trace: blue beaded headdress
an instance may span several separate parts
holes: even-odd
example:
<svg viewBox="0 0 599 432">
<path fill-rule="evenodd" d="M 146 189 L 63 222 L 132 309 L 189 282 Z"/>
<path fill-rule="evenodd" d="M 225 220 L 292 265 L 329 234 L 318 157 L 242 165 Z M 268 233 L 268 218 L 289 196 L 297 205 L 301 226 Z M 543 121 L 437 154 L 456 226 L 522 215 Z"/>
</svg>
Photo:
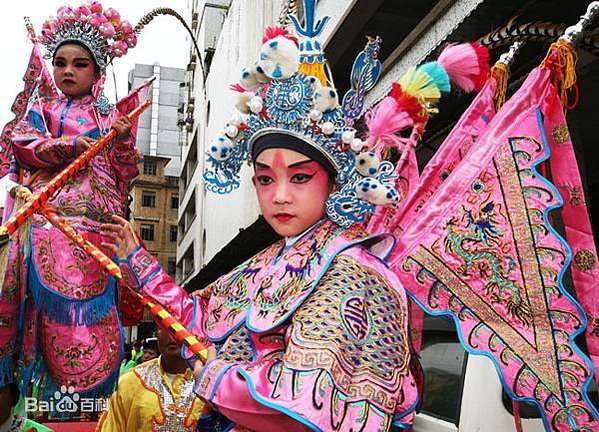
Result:
<svg viewBox="0 0 599 432">
<path fill-rule="evenodd" d="M 394 166 L 388 161 L 380 162 L 374 153 L 363 151 L 364 142 L 355 136 L 356 132 L 352 127 L 354 120 L 363 114 L 365 92 L 374 86 L 380 73 L 380 63 L 377 58 L 380 38 L 370 38 L 365 49 L 355 61 L 351 77 L 352 88 L 343 98 L 343 106 L 339 106 L 337 93 L 326 74 L 324 54 L 317 39 L 328 18 L 314 22 L 315 0 L 305 0 L 305 27 L 301 26 L 298 19 L 292 17 L 296 32 L 303 38 L 299 42 L 283 28 L 268 28 L 258 62 L 242 72 L 240 83 L 231 87 L 239 93 L 237 108 L 242 114 L 227 124 L 222 134 L 210 144 L 208 152 L 208 167 L 204 174 L 207 190 L 221 194 L 227 193 L 239 186 L 239 173 L 242 165 L 250 158 L 252 146 L 259 137 L 272 133 L 292 135 L 317 149 L 331 162 L 337 173 L 337 189 L 327 200 L 326 211 L 329 218 L 344 228 L 363 221 L 374 211 L 375 206 L 396 203 L 399 198 L 394 181 Z"/>
</svg>

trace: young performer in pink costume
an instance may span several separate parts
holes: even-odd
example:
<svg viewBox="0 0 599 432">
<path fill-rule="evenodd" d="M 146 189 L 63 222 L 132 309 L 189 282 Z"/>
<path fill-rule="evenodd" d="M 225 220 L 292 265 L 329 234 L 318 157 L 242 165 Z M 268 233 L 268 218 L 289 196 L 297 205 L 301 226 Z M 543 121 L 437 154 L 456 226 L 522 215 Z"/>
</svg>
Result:
<svg viewBox="0 0 599 432">
<path fill-rule="evenodd" d="M 338 103 L 335 90 L 302 70 L 297 41 L 282 29 L 268 29 L 258 64 L 242 74 L 239 109 L 248 117 L 232 119 L 224 134 L 211 143 L 209 161 L 213 167 L 204 175 L 211 191 L 228 192 L 235 186 L 240 165 L 250 156 L 254 167 L 254 183 L 263 216 L 284 239 L 248 260 L 204 290 L 190 296 L 171 279 L 152 256 L 137 244 L 132 226 L 116 215 L 114 224 L 106 224 L 104 233 L 114 239 L 105 245 L 117 254 L 124 277 L 140 290 L 153 297 L 194 333 L 217 348 L 214 356 L 205 366 L 197 364 L 197 394 L 216 409 L 202 418 L 197 430 L 246 430 L 269 431 L 348 430 L 385 431 L 394 424 L 410 428 L 418 395 L 412 372 L 413 366 L 408 333 L 407 298 L 397 278 L 384 263 L 395 241 L 388 235 L 371 236 L 354 223 L 377 203 L 393 202 L 398 193 L 389 177 L 393 167 L 389 161 L 373 167 L 381 173 L 364 175 L 352 148 L 337 145 L 345 131 L 353 132 Z M 315 37 L 322 27 L 308 20 L 304 31 L 312 47 L 321 51 Z M 323 62 L 322 51 L 312 59 Z M 369 158 L 367 170 L 374 165 Z"/>
<path fill-rule="evenodd" d="M 93 244 L 100 245 L 104 239 L 99 228 L 114 214 L 127 215 L 129 182 L 138 174 L 139 153 L 136 149 L 131 122 L 124 117 L 137 97 L 128 97 L 115 107 L 101 94 L 107 63 L 125 54 L 137 42 L 130 23 L 121 20 L 117 11 L 103 8 L 97 1 L 77 8 L 61 7 L 57 15 L 44 23 L 40 40 L 45 46 L 52 61 L 55 89 L 35 48 L 28 72 L 36 76 L 41 84 L 31 98 L 26 113 L 12 132 L 13 151 L 16 163 L 26 174 L 25 183 L 35 194 L 67 165 L 114 126 L 119 136 L 70 180 L 47 204 Z M 11 321 L 9 326 L 0 325 L 3 380 L 9 379 L 13 358 L 19 358 L 24 381 L 37 380 L 47 398 L 62 386 L 73 387 L 77 393 L 85 395 L 108 395 L 112 390 L 117 378 L 122 355 L 122 330 L 117 313 L 115 283 L 99 266 L 79 248 L 75 248 L 61 231 L 48 225 L 42 215 L 33 215 L 30 232 L 22 228 L 18 238 L 13 239 L 7 272 L 0 299 L 3 320 Z"/>
</svg>

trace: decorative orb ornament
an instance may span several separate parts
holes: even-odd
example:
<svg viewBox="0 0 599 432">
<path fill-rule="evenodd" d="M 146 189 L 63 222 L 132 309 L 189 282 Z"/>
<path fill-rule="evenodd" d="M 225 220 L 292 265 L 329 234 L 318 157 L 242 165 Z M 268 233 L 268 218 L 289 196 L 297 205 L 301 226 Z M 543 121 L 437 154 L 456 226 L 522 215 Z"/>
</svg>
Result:
<svg viewBox="0 0 599 432">
<path fill-rule="evenodd" d="M 347 144 L 351 144 L 355 136 L 356 131 L 354 130 L 347 130 L 343 132 L 342 135 L 341 140 L 342 138 L 343 143 Z"/>
<path fill-rule="evenodd" d="M 376 175 L 380 161 L 374 152 L 365 152 L 359 154 L 356 158 L 355 165 L 356 163 L 356 169 L 362 176 L 367 177 L 372 177 Z"/>
<path fill-rule="evenodd" d="M 250 109 L 249 104 L 251 99 L 254 97 L 254 93 L 250 92 L 244 92 L 242 93 L 238 93 L 237 100 L 235 106 L 238 111 L 243 114 L 250 114 Z"/>
<path fill-rule="evenodd" d="M 209 153 L 212 158 L 218 161 L 223 161 L 228 159 L 231 155 L 233 148 L 233 143 L 227 137 L 223 136 L 219 136 L 212 142 L 209 149 Z"/>
<path fill-rule="evenodd" d="M 317 122 L 321 120 L 323 116 L 323 114 L 321 111 L 314 109 L 312 109 L 309 114 L 311 120 Z"/>
<path fill-rule="evenodd" d="M 338 95 L 336 90 L 332 87 L 322 86 L 315 91 L 314 98 L 314 108 L 322 112 L 326 112 L 335 109 L 338 105 Z"/>
<path fill-rule="evenodd" d="M 232 139 L 236 138 L 239 132 L 238 127 L 232 124 L 230 124 L 226 126 L 225 131 L 225 135 L 230 138 Z"/>
<path fill-rule="evenodd" d="M 249 101 L 249 105 L 250 111 L 256 114 L 258 114 L 262 111 L 263 107 L 263 101 L 261 97 L 257 96 L 253 96 Z"/>
<path fill-rule="evenodd" d="M 362 149 L 364 145 L 364 142 L 359 138 L 355 138 L 351 141 L 350 146 L 351 150 L 356 153 L 359 153 Z"/>
<path fill-rule="evenodd" d="M 385 205 L 398 202 L 399 200 L 399 195 L 395 189 L 383 184 L 375 178 L 367 177 L 359 181 L 356 188 L 356 192 L 358 197 L 375 205 Z"/>
<path fill-rule="evenodd" d="M 335 129 L 335 125 L 331 122 L 325 122 L 322 126 L 321 128 L 323 133 L 326 135 L 331 135 L 334 133 Z"/>
</svg>

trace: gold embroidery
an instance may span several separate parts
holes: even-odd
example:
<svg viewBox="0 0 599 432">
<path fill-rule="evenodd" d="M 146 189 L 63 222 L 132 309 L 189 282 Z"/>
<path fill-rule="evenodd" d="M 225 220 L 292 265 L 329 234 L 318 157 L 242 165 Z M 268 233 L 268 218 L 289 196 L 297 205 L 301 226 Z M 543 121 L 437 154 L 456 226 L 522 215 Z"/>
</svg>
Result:
<svg viewBox="0 0 599 432">
<path fill-rule="evenodd" d="M 567 127 L 566 124 L 558 124 L 554 129 L 552 133 L 554 141 L 557 144 L 562 144 L 568 141 L 570 138 L 569 132 Z"/>
<path fill-rule="evenodd" d="M 596 259 L 592 251 L 588 249 L 582 249 L 575 253 L 574 259 L 574 263 L 577 269 L 584 271 L 588 271 L 593 269 L 596 265 Z"/>
</svg>

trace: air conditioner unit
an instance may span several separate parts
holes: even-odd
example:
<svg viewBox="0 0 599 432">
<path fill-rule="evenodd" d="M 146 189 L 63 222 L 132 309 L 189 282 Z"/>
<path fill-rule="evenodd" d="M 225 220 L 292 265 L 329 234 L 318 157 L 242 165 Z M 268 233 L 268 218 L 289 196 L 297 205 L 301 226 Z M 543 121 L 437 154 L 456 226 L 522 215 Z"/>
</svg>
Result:
<svg viewBox="0 0 599 432">
<path fill-rule="evenodd" d="M 196 12 L 197 13 L 193 13 L 192 18 L 192 24 L 191 26 L 193 30 L 196 30 L 198 26 L 198 13 Z"/>
</svg>

